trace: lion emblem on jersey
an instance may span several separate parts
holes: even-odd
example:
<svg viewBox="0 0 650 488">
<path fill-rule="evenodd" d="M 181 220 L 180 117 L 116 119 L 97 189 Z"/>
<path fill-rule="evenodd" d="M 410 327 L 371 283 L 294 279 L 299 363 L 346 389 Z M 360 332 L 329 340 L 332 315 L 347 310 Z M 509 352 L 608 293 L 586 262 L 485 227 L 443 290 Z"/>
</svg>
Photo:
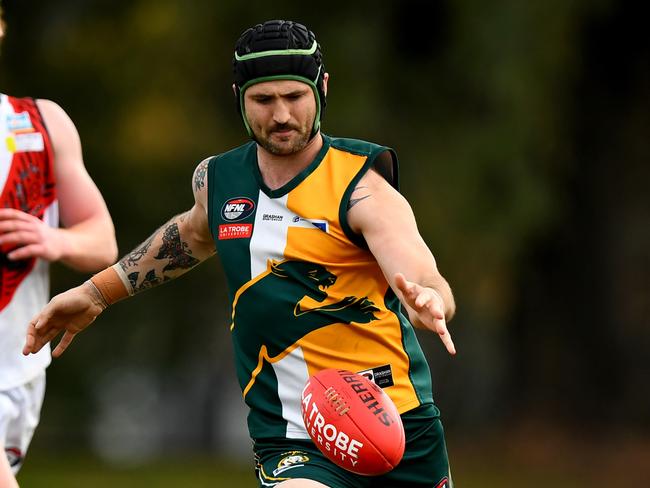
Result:
<svg viewBox="0 0 650 488">
<path fill-rule="evenodd" d="M 305 295 L 319 302 L 323 301 L 329 296 L 325 290 L 336 283 L 337 277 L 320 265 L 298 261 L 287 261 L 279 263 L 271 263 L 271 274 L 281 278 L 291 278 L 305 285 Z M 323 313 L 328 312 L 337 312 L 341 319 L 336 321 L 345 323 L 356 322 L 364 323 L 376 319 L 373 312 L 378 311 L 371 300 L 366 297 L 360 298 L 349 296 L 333 304 L 303 310 L 300 299 L 294 307 L 294 316 L 298 317 L 311 312 Z"/>
<path fill-rule="evenodd" d="M 378 319 L 375 315 L 379 310 L 368 297 L 349 296 L 324 304 L 329 297 L 328 289 L 336 283 L 337 277 L 322 265 L 301 261 L 269 262 L 269 268 L 263 277 L 242 292 L 235 301 L 232 328 L 236 347 L 247 365 L 244 371 L 238 371 L 242 387 L 251 380 L 251 375 L 259 373 L 261 357 L 272 358 L 280 354 L 312 331 L 334 324 L 369 323 Z M 276 301 L 269 302 L 269 297 L 277 297 Z"/>
</svg>

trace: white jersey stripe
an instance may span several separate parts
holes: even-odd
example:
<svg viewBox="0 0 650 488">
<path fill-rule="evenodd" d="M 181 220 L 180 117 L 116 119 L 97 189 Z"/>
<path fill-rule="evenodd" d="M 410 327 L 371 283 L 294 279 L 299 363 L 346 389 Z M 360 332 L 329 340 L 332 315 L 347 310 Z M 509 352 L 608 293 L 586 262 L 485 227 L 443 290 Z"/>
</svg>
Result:
<svg viewBox="0 0 650 488">
<path fill-rule="evenodd" d="M 309 437 L 303 423 L 301 412 L 301 393 L 309 376 L 309 374 L 302 350 L 299 346 L 289 354 L 276 363 L 272 363 L 278 382 L 278 393 L 282 406 L 282 414 L 287 423 L 286 437 L 297 439 L 308 439 Z"/>
<path fill-rule="evenodd" d="M 267 270 L 267 261 L 270 259 L 279 261 L 285 259 L 284 254 L 287 243 L 287 233 L 289 227 L 313 228 L 316 224 L 297 215 L 287 208 L 288 194 L 276 199 L 269 198 L 264 192 L 260 191 L 257 204 L 257 210 L 253 230 L 253 234 L 250 241 L 251 271 L 251 280 Z"/>
<path fill-rule="evenodd" d="M 288 227 L 293 226 L 311 228 L 316 224 L 301 218 L 287 208 L 288 195 L 275 199 L 269 198 L 264 192 L 260 191 L 257 203 L 257 209 L 252 236 L 250 241 L 251 271 L 251 279 L 266 271 L 268 259 L 281 261 L 285 258 L 284 254 L 287 243 Z M 306 363 L 301 349 L 297 348 L 281 360 L 272 364 L 278 381 L 278 393 L 282 406 L 283 417 L 287 422 L 287 437 L 304 439 L 309 438 L 303 424 L 300 407 L 300 395 L 305 383 L 309 377 Z"/>
<path fill-rule="evenodd" d="M 288 195 L 277 199 L 272 199 L 260 190 L 257 205 L 257 210 L 253 230 L 253 234 L 250 241 L 251 271 L 251 280 L 267 270 L 267 259 L 282 260 L 284 256 L 284 251 L 286 246 L 287 232 L 286 222 L 290 220 L 286 206 Z M 281 228 L 283 232 L 277 232 L 277 227 Z"/>
</svg>

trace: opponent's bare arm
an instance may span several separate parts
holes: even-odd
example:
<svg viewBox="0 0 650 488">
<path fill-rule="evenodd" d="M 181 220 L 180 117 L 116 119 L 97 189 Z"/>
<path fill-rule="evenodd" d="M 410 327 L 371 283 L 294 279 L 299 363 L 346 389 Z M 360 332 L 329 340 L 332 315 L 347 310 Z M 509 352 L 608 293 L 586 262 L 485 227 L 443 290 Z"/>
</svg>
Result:
<svg viewBox="0 0 650 488">
<path fill-rule="evenodd" d="M 361 179 L 351 195 L 348 213 L 348 221 L 353 230 L 362 235 L 379 264 L 387 280 L 407 310 L 410 320 L 416 327 L 430 329 L 438 334 L 450 354 L 455 354 L 455 348 L 446 324 L 455 314 L 455 302 L 450 287 L 438 270 L 434 257 L 419 233 L 413 212 L 405 198 L 374 170 L 370 170 Z"/>
<path fill-rule="evenodd" d="M 81 271 L 95 271 L 113 263 L 117 256 L 117 247 L 113 223 L 103 198 L 84 166 L 79 135 L 73 122 L 59 105 L 49 100 L 36 100 L 52 141 L 54 157 L 53 166 L 56 180 L 60 217 L 64 228 L 52 228 L 35 216 L 16 209 L 0 209 L 0 243 L 16 248 L 7 256 L 11 261 L 36 257 L 52 261 L 61 261 L 71 267 Z"/>
<path fill-rule="evenodd" d="M 192 183 L 195 200 L 193 207 L 188 211 L 174 217 L 158 229 L 143 243 L 116 263 L 83 284 L 54 297 L 30 323 L 23 354 L 35 353 L 60 333 L 64 333 L 52 354 L 56 357 L 60 356 L 72 341 L 75 335 L 90 325 L 108 305 L 118 300 L 156 286 L 180 276 L 217 252 L 209 230 L 207 211 L 207 159 L 196 167 Z M 98 288 L 94 283 L 108 284 Z"/>
</svg>

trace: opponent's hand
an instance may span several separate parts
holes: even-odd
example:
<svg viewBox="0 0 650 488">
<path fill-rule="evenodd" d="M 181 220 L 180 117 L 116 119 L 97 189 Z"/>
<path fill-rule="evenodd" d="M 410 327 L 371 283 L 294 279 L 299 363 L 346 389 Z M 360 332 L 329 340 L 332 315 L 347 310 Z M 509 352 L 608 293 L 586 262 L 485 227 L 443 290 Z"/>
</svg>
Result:
<svg viewBox="0 0 650 488">
<path fill-rule="evenodd" d="M 447 328 L 444 311 L 444 303 L 440 295 L 435 289 L 428 287 L 424 287 L 416 283 L 409 281 L 400 273 L 395 273 L 395 283 L 397 287 L 401 292 L 404 300 L 415 316 L 411 312 L 409 315 L 411 320 L 416 322 L 438 334 L 450 355 L 456 355 L 456 350 L 450 334 Z"/>
<path fill-rule="evenodd" d="M 66 243 L 63 230 L 50 227 L 40 219 L 28 213 L 16 209 L 0 208 L 0 247 L 7 252 L 7 257 L 11 260 L 16 260 L 32 258 L 41 258 L 51 261 L 58 261 L 62 256 Z"/>
<path fill-rule="evenodd" d="M 52 353 L 52 357 L 59 357 L 68 347 L 76 335 L 90 325 L 107 306 L 99 293 L 89 281 L 82 285 L 55 296 L 32 320 L 28 327 L 26 341 L 23 350 L 24 355 L 37 352 L 47 343 L 63 332 L 63 336 Z"/>
</svg>

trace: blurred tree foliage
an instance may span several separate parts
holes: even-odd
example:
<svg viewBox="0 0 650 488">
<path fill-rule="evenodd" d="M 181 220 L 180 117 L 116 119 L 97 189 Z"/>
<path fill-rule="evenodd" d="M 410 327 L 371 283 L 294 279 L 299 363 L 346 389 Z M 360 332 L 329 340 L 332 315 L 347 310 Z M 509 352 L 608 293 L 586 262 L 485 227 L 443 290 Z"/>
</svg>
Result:
<svg viewBox="0 0 650 488">
<path fill-rule="evenodd" d="M 649 116 L 648 38 L 631 1 L 589 0 L 532 2 L 475 0 L 305 3 L 293 1 L 69 0 L 46 2 L 4 1 L 8 29 L 1 58 L 0 86 L 3 92 L 55 99 L 69 112 L 81 134 L 87 166 L 104 194 L 115 221 L 122 253 L 128 252 L 168 218 L 192 205 L 190 179 L 197 162 L 246 140 L 231 93 L 231 57 L 235 38 L 248 26 L 270 18 L 289 18 L 309 24 L 322 44 L 331 81 L 324 130 L 330 134 L 369 139 L 395 147 L 401 159 L 403 192 L 412 203 L 422 233 L 455 291 L 460 310 L 452 328 L 460 354 L 449 360 L 433 336 L 420 336 L 433 365 L 434 382 L 444 414 L 453 428 L 468 430 L 531 415 L 566 420 L 606 418 L 616 424 L 648 427 L 647 356 L 650 337 L 648 299 L 650 287 L 647 139 Z M 114 307 L 50 370 L 50 392 L 45 406 L 50 435 L 57 436 L 57 424 L 82 442 L 93 412 L 87 409 L 93 383 L 109 368 L 126 364 L 156 368 L 161 374 L 193 384 L 197 423 L 208 424 L 218 403 L 219 384 L 229 373 L 228 305 L 217 258 L 174 283 Z M 53 287 L 56 292 L 79 283 L 84 278 L 56 266 Z"/>
</svg>

